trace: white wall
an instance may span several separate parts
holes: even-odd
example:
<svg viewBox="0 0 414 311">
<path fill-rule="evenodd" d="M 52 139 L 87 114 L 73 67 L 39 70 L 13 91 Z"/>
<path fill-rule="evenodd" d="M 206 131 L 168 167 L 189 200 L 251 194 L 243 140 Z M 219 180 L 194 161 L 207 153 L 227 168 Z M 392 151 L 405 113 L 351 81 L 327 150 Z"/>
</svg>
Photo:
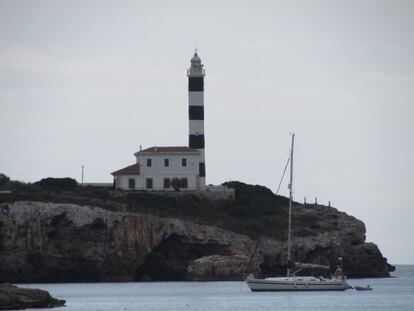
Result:
<svg viewBox="0 0 414 311">
<path fill-rule="evenodd" d="M 114 177 L 115 181 L 115 188 L 118 189 L 131 190 L 133 189 L 129 189 L 129 179 L 131 178 L 135 179 L 135 189 L 139 189 L 143 187 L 141 183 L 141 180 L 139 175 L 119 175 Z"/>
<path fill-rule="evenodd" d="M 140 175 L 138 184 L 142 187 L 139 189 L 145 189 L 146 185 L 146 178 L 153 178 L 153 190 L 173 190 L 172 188 L 168 189 L 164 189 L 164 178 L 168 178 L 171 180 L 174 178 L 187 178 L 188 186 L 187 190 L 196 190 L 198 187 L 198 176 L 199 170 L 200 154 L 188 153 L 165 153 L 163 154 L 157 153 L 151 154 L 137 154 L 137 160 L 140 164 Z M 182 167 L 182 159 L 187 158 L 187 167 Z M 147 167 L 147 159 L 152 159 L 152 167 Z M 164 159 L 169 159 L 169 167 L 164 166 Z"/>
</svg>

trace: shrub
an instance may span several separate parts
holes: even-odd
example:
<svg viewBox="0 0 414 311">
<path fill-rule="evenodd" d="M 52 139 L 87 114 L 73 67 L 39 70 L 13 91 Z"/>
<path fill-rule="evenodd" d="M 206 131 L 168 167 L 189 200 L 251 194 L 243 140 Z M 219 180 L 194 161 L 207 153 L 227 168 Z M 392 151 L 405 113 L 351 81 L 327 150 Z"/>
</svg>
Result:
<svg viewBox="0 0 414 311">
<path fill-rule="evenodd" d="M 316 231 L 306 227 L 302 228 L 300 228 L 294 231 L 294 235 L 298 237 L 303 237 L 316 236 L 317 234 L 317 232 Z"/>
<path fill-rule="evenodd" d="M 45 178 L 33 184 L 40 187 L 46 190 L 58 190 L 56 191 L 63 190 L 71 190 L 75 189 L 77 185 L 77 181 L 75 179 L 69 178 L 54 178 L 48 177 L 50 178 Z"/>
<path fill-rule="evenodd" d="M 321 217 L 317 215 L 313 214 L 304 214 L 296 217 L 292 219 L 295 224 L 299 224 L 303 226 L 307 226 L 309 227 L 314 225 L 319 221 L 321 220 Z"/>
<path fill-rule="evenodd" d="M 3 249 L 4 245 L 3 238 L 4 240 L 3 226 L 4 226 L 2 222 L 0 220 L 0 253 Z"/>
<path fill-rule="evenodd" d="M 181 186 L 181 184 L 180 179 L 176 178 L 173 178 L 171 181 L 171 186 L 175 191 L 179 191 Z"/>
<path fill-rule="evenodd" d="M 10 178 L 4 174 L 2 173 L 0 173 L 0 187 L 2 187 L 7 186 L 10 181 Z"/>
<path fill-rule="evenodd" d="M 245 217 L 249 215 L 249 209 L 243 206 L 239 206 L 234 208 L 229 211 L 229 215 L 235 217 L 239 218 L 240 217 Z"/>
</svg>

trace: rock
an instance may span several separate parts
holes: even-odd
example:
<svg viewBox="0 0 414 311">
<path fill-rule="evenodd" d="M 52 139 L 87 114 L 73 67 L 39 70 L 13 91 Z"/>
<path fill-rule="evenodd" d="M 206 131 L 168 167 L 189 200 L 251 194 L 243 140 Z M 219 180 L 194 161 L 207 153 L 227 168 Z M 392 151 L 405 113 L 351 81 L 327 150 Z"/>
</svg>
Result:
<svg viewBox="0 0 414 311">
<path fill-rule="evenodd" d="M 15 202 L 0 204 L 0 282 L 84 282 L 113 281 L 210 280 L 227 280 L 242 279 L 248 272 L 247 261 L 255 246 L 255 241 L 245 235 L 211 226 L 197 224 L 173 218 L 163 218 L 135 213 L 109 211 L 98 207 L 69 204 L 34 202 Z M 345 258 L 345 271 L 348 276 L 388 276 L 389 266 L 375 244 L 365 242 L 365 227 L 363 223 L 351 216 L 339 212 L 332 208 L 317 206 L 310 208 L 299 206 L 294 209 L 295 217 L 301 217 L 312 224 L 314 232 L 310 235 L 302 233 L 293 238 L 293 253 L 296 261 L 322 264 L 335 266 L 337 258 L 341 256 Z M 259 246 L 251 267 L 259 275 L 275 274 L 284 275 L 286 270 L 286 242 L 264 237 Z"/>
<path fill-rule="evenodd" d="M 182 220 L 161 218 L 145 215 L 113 212 L 90 206 L 33 202 L 15 202 L 17 203 L 0 205 L 0 220 L 3 224 L 3 249 L 0 253 L 0 280 L 10 282 L 74 282 L 164 280 L 187 280 L 187 266 L 197 258 L 212 255 L 248 254 L 254 242 L 246 236 L 213 227 L 193 224 Z"/>
<path fill-rule="evenodd" d="M 364 243 L 349 249 L 347 253 L 347 262 L 346 260 L 347 270 L 349 275 L 356 275 L 359 277 L 380 277 L 387 276 L 394 266 L 390 269 L 389 265 L 386 262 L 378 248 L 374 243 Z"/>
<path fill-rule="evenodd" d="M 63 306 L 65 304 L 65 300 L 56 299 L 51 296 L 47 291 L 38 289 L 19 288 L 10 284 L 6 283 L 4 284 L 0 284 L 0 310 L 19 310 L 29 308 L 47 308 Z"/>
<path fill-rule="evenodd" d="M 188 279 L 198 281 L 219 280 L 239 280 L 248 271 L 249 257 L 242 255 L 237 255 L 225 256 L 213 255 L 211 256 L 206 256 L 195 260 L 188 266 L 187 271 Z"/>
</svg>

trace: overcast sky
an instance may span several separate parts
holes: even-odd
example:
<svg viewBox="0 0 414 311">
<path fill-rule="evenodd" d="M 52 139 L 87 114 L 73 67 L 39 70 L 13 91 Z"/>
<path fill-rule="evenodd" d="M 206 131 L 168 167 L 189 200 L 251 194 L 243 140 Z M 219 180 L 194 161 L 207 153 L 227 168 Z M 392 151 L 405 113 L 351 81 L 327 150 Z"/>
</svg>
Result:
<svg viewBox="0 0 414 311">
<path fill-rule="evenodd" d="M 112 182 L 110 172 L 134 163 L 134 154 L 140 147 L 186 145 L 188 140 L 188 108 L 186 72 L 196 44 L 206 69 L 205 88 L 205 123 L 207 182 L 214 184 L 235 180 L 277 188 L 289 152 L 291 131 L 296 133 L 295 199 L 302 201 L 304 197 L 325 204 L 330 200 L 333 206 L 365 221 L 368 241 L 376 242 L 391 263 L 414 263 L 413 226 L 414 125 L 414 1 L 142 1 L 38 1 L 0 0 L 0 171 L 15 179 L 32 182 L 48 176 L 81 178 L 81 164 L 85 164 L 86 182 Z M 288 195 L 285 184 L 280 193 Z"/>
</svg>

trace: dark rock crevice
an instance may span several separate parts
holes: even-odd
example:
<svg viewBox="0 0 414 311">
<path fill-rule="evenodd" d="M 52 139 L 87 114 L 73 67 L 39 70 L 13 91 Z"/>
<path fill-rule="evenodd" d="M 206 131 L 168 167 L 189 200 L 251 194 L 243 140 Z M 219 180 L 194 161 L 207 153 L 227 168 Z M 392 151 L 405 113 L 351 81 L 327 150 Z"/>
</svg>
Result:
<svg viewBox="0 0 414 311">
<path fill-rule="evenodd" d="M 151 253 L 146 258 L 144 264 L 136 269 L 135 278 L 136 281 L 148 280 L 155 281 L 183 281 L 187 279 L 187 268 L 193 260 L 203 257 L 213 255 L 228 255 L 231 253 L 226 245 L 222 245 L 214 241 L 205 241 L 194 239 L 190 239 L 186 237 L 175 234 L 172 234 L 153 249 Z"/>
</svg>

